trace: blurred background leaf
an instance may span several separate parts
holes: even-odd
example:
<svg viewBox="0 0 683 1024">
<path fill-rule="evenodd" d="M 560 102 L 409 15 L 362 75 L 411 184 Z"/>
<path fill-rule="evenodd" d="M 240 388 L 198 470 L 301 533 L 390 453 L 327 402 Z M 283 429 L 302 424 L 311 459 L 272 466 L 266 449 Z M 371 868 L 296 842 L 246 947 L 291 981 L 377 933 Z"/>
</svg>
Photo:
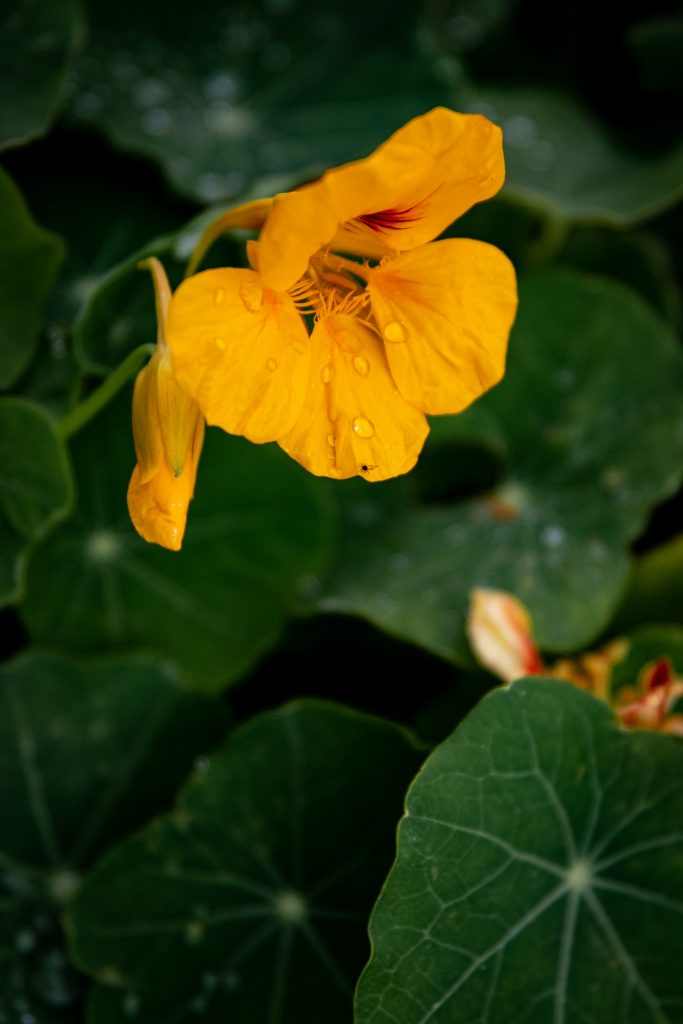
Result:
<svg viewBox="0 0 683 1024">
<path fill-rule="evenodd" d="M 228 719 L 224 708 L 214 700 L 182 690 L 179 672 L 171 665 L 147 656 L 77 660 L 31 651 L 0 669 L 0 810 L 5 824 L 0 842 L 0 959 L 3 983 L 0 989 L 0 1017 L 6 1021 L 65 1022 L 79 1002 L 85 982 L 67 962 L 60 920 L 63 906 L 79 885 L 81 873 L 107 845 L 119 839 L 170 803 L 177 787 L 197 757 L 202 758 L 225 733 Z"/>
<path fill-rule="evenodd" d="M 65 449 L 51 416 L 39 405 L 26 399 L 5 397 L 0 399 L 0 532 L 0 605 L 19 599 L 23 591 L 26 557 L 30 545 L 42 539 L 55 524 L 69 512 L 73 498 L 71 469 Z"/>
<path fill-rule="evenodd" d="M 628 576 L 627 544 L 643 530 L 650 508 L 679 487 L 683 462 L 683 357 L 667 326 L 627 290 L 601 279 L 559 272 L 529 277 L 521 282 L 519 315 L 512 337 L 508 372 L 502 384 L 457 420 L 455 442 L 441 454 L 442 488 L 427 507 L 420 499 L 420 485 L 433 457 L 430 446 L 410 479 L 364 489 L 337 487 L 346 511 L 346 538 L 318 600 L 318 608 L 361 614 L 396 635 L 412 640 L 445 657 L 467 658 L 463 621 L 470 589 L 475 585 L 501 588 L 515 593 L 531 611 L 539 644 L 550 651 L 584 646 L 608 623 L 620 599 Z M 482 497 L 463 501 L 458 479 L 459 443 L 469 415 L 486 430 L 483 447 L 494 422 L 503 472 Z M 448 481 L 456 480 L 455 496 L 448 495 Z M 446 443 L 444 427 L 435 442 Z"/>
<path fill-rule="evenodd" d="M 365 154 L 409 118 L 438 103 L 440 88 L 429 64 L 420 59 L 411 40 L 417 9 L 380 0 L 372 5 L 353 0 L 340 7 L 316 4 L 308 0 L 244 0 L 226 5 L 200 0 L 193 5 L 191 18 L 169 18 L 167 5 L 158 0 L 142 5 L 131 3 L 115 9 L 93 4 L 91 11 L 91 41 L 78 66 L 78 85 L 70 106 L 74 117 L 102 128 L 117 145 L 157 160 L 178 192 L 209 203 L 240 194 L 260 181 L 268 191 L 273 183 L 314 175 L 328 166 Z"/>
<path fill-rule="evenodd" d="M 198 685 L 218 690 L 241 676 L 278 638 L 287 615 L 296 606 L 298 588 L 326 562 L 333 521 L 325 495 L 305 472 L 277 449 L 260 447 L 209 429 L 200 465 L 196 498 L 190 507 L 189 524 L 182 552 L 170 552 L 140 540 L 129 521 L 125 493 L 135 460 L 130 429 L 130 393 L 129 388 L 73 441 L 73 454 L 79 498 L 75 516 L 33 555 L 29 568 L 27 596 L 21 611 L 33 638 L 75 651 L 141 645 L 175 659 Z"/>
<path fill-rule="evenodd" d="M 41 307 L 54 282 L 63 254 L 63 248 L 60 239 L 39 227 L 33 220 L 20 193 L 7 174 L 0 167 L 0 217 L 3 227 L 0 243 L 0 389 L 8 389 L 26 368 L 34 354 L 42 321 Z"/>
<path fill-rule="evenodd" d="M 181 792 L 174 812 L 114 851 L 94 869 L 70 908 L 68 924 L 73 957 L 97 980 L 88 1012 L 93 1024 L 126 1020 L 132 1012 L 147 1020 L 222 1021 L 228 1016 L 246 1021 L 348 1022 L 354 982 L 367 954 L 366 918 L 389 864 L 403 793 L 421 758 L 407 734 L 390 723 L 329 704 L 305 700 L 256 718 L 233 734 Z"/>
<path fill-rule="evenodd" d="M 85 28 L 80 0 L 51 0 L 47 3 L 36 0 L 17 0 L 4 18 L 0 40 L 0 65 L 3 69 L 0 93 L 0 148 L 17 145 L 45 132 L 64 101 L 67 73 L 83 39 Z"/>
</svg>

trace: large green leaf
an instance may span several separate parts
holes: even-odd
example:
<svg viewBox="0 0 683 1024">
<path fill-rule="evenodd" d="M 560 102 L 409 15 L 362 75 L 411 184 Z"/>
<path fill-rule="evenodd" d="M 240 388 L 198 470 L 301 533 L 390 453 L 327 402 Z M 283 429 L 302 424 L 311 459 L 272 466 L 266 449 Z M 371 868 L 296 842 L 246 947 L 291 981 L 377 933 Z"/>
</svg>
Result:
<svg viewBox="0 0 683 1024">
<path fill-rule="evenodd" d="M 109 854 L 91 873 L 70 909 L 68 923 L 73 957 L 98 980 L 88 1014 L 91 1023 L 124 1021 L 134 1010 L 141 1019 L 152 1021 L 278 1021 L 346 1023 L 350 1019 L 352 986 L 367 954 L 366 919 L 391 856 L 403 792 L 420 759 L 404 732 L 391 724 L 334 705 L 304 701 L 264 715 L 242 727 L 181 792 L 176 810 Z"/>
<path fill-rule="evenodd" d="M 436 421 L 435 438 L 408 482 L 336 487 L 346 513 L 346 540 L 318 599 L 318 608 L 361 614 L 388 631 L 447 657 L 467 657 L 462 625 L 471 587 L 488 585 L 512 591 L 530 608 L 540 646 L 553 651 L 585 645 L 607 624 L 619 601 L 628 573 L 627 544 L 642 530 L 650 507 L 678 487 L 683 463 L 683 358 L 668 328 L 635 296 L 615 284 L 564 272 L 531 276 L 521 283 L 519 318 L 512 334 L 509 368 L 504 382 L 461 417 Z M 477 438 L 507 461 L 504 478 L 492 493 L 457 503 L 449 496 L 449 481 L 460 492 L 460 457 L 463 443 Z M 419 503 L 419 487 L 438 452 L 442 479 L 440 505 Z"/>
<path fill-rule="evenodd" d="M 371 6 L 359 0 L 350 0 L 341 7 L 301 0 L 285 3 L 264 3 L 254 0 L 218 5 L 211 0 L 196 0 L 189 18 L 169 18 L 167 4 L 156 2 L 92 7 L 92 41 L 79 66 L 79 87 L 73 101 L 74 114 L 103 128 L 115 143 L 156 159 L 179 191 L 211 203 L 243 192 L 253 181 L 305 175 L 365 153 L 408 118 L 436 104 L 439 94 L 430 63 L 419 58 L 412 43 L 414 9 L 381 0 Z"/>
<path fill-rule="evenodd" d="M 7 174 L 0 168 L 0 220 L 2 227 L 0 238 L 0 389 L 9 388 L 28 365 L 34 353 L 41 324 L 41 307 L 54 281 L 63 253 L 62 243 L 56 236 L 40 228 L 33 220 L 19 192 Z"/>
<path fill-rule="evenodd" d="M 80 0 L 51 0 L 47 3 L 36 0 L 16 0 L 4 14 L 0 50 L 0 62 L 3 78 L 3 88 L 0 97 L 0 149 L 21 143 L 45 132 L 58 110 L 62 99 L 71 62 L 81 42 L 84 29 Z"/>
<path fill-rule="evenodd" d="M 226 714 L 218 702 L 183 690 L 177 669 L 146 656 L 118 657 L 87 661 L 30 652 L 0 669 L 0 812 L 3 822 L 0 850 L 0 1019 L 7 1021 L 61 1022 L 78 999 L 82 983 L 67 961 L 59 918 L 64 904 L 79 883 L 81 873 L 108 844 L 124 837 L 153 813 L 166 807 L 196 757 L 203 757 L 226 731 Z"/>
<path fill-rule="evenodd" d="M 70 465 L 63 445 L 50 415 L 34 402 L 19 398 L 2 398 L 0 405 L 0 606 L 18 598 L 23 588 L 26 555 L 29 545 L 41 539 L 70 509 L 73 495 Z"/>
<path fill-rule="evenodd" d="M 126 509 L 126 490 L 135 460 L 130 423 L 130 394 L 127 390 L 74 441 L 73 455 L 80 496 L 75 516 L 36 551 L 29 566 L 27 597 L 21 611 L 34 638 L 71 649 L 87 650 L 139 643 L 175 658 L 200 685 L 216 688 L 236 679 L 277 639 L 301 580 L 317 570 L 327 555 L 331 519 L 323 493 L 313 487 L 311 479 L 277 449 L 256 446 L 210 429 L 200 463 L 195 500 L 190 507 L 186 538 L 180 554 L 143 542 L 132 529 Z"/>
<path fill-rule="evenodd" d="M 625 149 L 569 95 L 538 89 L 481 90 L 472 106 L 502 126 L 504 134 L 508 192 L 546 209 L 558 218 L 625 226 L 643 220 L 676 202 L 683 193 L 683 144 L 679 143 L 662 155 L 645 155 Z"/>
<path fill-rule="evenodd" d="M 683 744 L 674 738 L 621 731 L 604 704 L 563 682 L 525 679 L 490 695 L 431 756 L 408 793 L 406 815 L 399 828 L 398 857 L 370 920 L 373 955 L 357 991 L 357 1024 L 506 1024 L 523 1020 L 537 1024 L 677 1024 L 683 1011 L 683 978 L 679 967 L 683 953 L 683 833 L 679 827 L 683 813 Z"/>
</svg>

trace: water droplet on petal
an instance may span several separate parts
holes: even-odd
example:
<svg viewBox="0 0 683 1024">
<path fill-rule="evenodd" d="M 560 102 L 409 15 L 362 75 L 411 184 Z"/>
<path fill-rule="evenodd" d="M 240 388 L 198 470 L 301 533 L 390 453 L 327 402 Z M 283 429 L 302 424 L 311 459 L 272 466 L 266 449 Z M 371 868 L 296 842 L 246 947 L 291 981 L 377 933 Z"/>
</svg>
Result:
<svg viewBox="0 0 683 1024">
<path fill-rule="evenodd" d="M 226 346 L 225 341 L 219 337 L 214 337 L 214 343 L 220 350 L 225 350 Z"/>
<path fill-rule="evenodd" d="M 300 354 L 305 354 L 307 351 L 307 344 L 306 340 L 296 335 L 290 335 L 288 339 L 290 344 L 295 351 Z"/>
<path fill-rule="evenodd" d="M 353 360 L 353 365 L 356 372 L 362 377 L 367 377 L 369 373 L 369 362 L 362 356 L 356 356 Z"/>
<path fill-rule="evenodd" d="M 353 430 L 358 436 L 364 439 L 370 438 L 375 434 L 374 426 L 369 420 L 364 417 L 356 417 L 353 422 Z"/>
<path fill-rule="evenodd" d="M 277 361 L 273 358 L 269 358 L 266 365 L 269 371 L 273 372 L 277 369 L 278 365 Z"/>
<path fill-rule="evenodd" d="M 321 372 L 321 378 L 324 384 L 328 384 L 331 382 L 334 376 L 334 368 L 330 365 L 326 365 Z"/>
<path fill-rule="evenodd" d="M 327 436 L 327 442 L 330 446 L 334 447 L 336 444 L 336 437 L 331 434 Z"/>
<path fill-rule="evenodd" d="M 263 290 L 259 284 L 243 283 L 239 288 L 239 296 L 245 308 L 248 312 L 254 313 L 258 312 L 261 308 L 263 300 Z"/>
<path fill-rule="evenodd" d="M 218 288 L 214 291 L 214 295 L 213 297 L 215 305 L 220 305 L 224 302 L 225 294 L 225 290 L 222 288 Z"/>
<path fill-rule="evenodd" d="M 404 342 L 406 339 L 406 333 L 402 325 L 397 321 L 390 321 L 384 329 L 384 337 L 387 341 L 395 343 Z"/>
</svg>

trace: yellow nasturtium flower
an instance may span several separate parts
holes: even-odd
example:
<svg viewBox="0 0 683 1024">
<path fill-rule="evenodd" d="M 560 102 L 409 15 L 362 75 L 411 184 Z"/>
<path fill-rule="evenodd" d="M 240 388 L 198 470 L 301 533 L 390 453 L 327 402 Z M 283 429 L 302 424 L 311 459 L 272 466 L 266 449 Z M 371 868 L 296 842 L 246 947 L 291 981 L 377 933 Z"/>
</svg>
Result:
<svg viewBox="0 0 683 1024">
<path fill-rule="evenodd" d="M 133 430 L 137 460 L 128 488 L 128 508 L 134 526 L 143 539 L 174 550 L 180 550 L 185 528 L 188 506 L 193 496 L 198 462 L 204 437 L 204 419 L 196 402 L 181 389 L 174 376 L 171 354 L 166 343 L 165 325 L 171 292 L 164 270 L 158 260 L 152 258 L 141 264 L 152 272 L 155 290 L 158 325 L 157 345 L 149 362 L 138 375 L 135 384 L 133 402 Z"/>
<path fill-rule="evenodd" d="M 429 430 L 425 414 L 458 413 L 499 380 L 504 371 L 507 342 L 517 303 L 514 269 L 504 254 L 487 243 L 465 239 L 434 240 L 453 220 L 500 189 L 504 176 L 501 130 L 483 117 L 437 108 L 405 125 L 367 158 L 328 171 L 317 181 L 290 193 L 235 209 L 210 227 L 199 251 L 223 228 L 240 225 L 260 228 L 259 240 L 248 243 L 249 269 L 212 269 L 189 277 L 172 296 L 166 326 L 176 380 L 196 401 L 209 423 L 259 443 L 273 440 L 314 474 L 339 478 L 357 475 L 377 481 L 407 472 L 415 463 Z"/>
</svg>

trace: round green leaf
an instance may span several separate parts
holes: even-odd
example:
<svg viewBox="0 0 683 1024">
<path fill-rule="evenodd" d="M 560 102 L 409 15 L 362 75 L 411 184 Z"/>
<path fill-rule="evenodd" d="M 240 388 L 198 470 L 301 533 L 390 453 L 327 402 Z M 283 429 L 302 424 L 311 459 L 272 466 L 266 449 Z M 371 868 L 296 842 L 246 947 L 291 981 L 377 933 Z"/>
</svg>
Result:
<svg viewBox="0 0 683 1024">
<path fill-rule="evenodd" d="M 482 90 L 474 107 L 502 126 L 504 135 L 506 164 L 506 191 L 544 208 L 562 219 L 627 226 L 650 217 L 677 202 L 683 192 L 683 144 L 678 144 L 660 156 L 645 156 L 625 149 L 570 96 L 549 91 L 525 89 Z"/>
<path fill-rule="evenodd" d="M 98 980 L 88 1013 L 91 1023 L 123 1021 L 133 1012 L 143 1020 L 210 1021 L 348 1022 L 353 984 L 367 952 L 366 918 L 391 854 L 403 792 L 420 759 L 404 732 L 387 722 L 324 703 L 303 701 L 261 716 L 236 731 L 184 789 L 173 812 L 109 854 L 90 875 L 71 906 L 68 921 L 72 956 Z"/>
<path fill-rule="evenodd" d="M 434 751 L 408 793 L 406 815 L 399 828 L 398 856 L 371 918 L 372 958 L 357 988 L 356 1024 L 490 1024 L 522 1020 L 546 1024 L 676 1024 L 683 1008 L 683 980 L 679 967 L 683 953 L 683 834 L 679 827 L 683 811 L 683 744 L 673 738 L 620 730 L 605 704 L 559 680 L 522 680 L 485 698 L 450 738 Z"/>
<path fill-rule="evenodd" d="M 349 0 L 342 8 L 303 0 L 263 5 L 246 2 L 217 5 L 211 0 L 196 0 L 190 18 L 169 18 L 167 5 L 157 1 L 144 4 L 98 5 L 92 8 L 91 42 L 78 68 L 79 85 L 72 102 L 73 115 L 100 126 L 116 144 L 155 159 L 179 191 L 209 203 L 241 194 L 256 180 L 274 182 L 306 176 L 369 151 L 408 118 L 436 104 L 440 93 L 429 62 L 417 56 L 412 40 L 415 10 L 383 1 L 370 7 L 361 0 Z"/>
<path fill-rule="evenodd" d="M 0 218 L 3 228 L 0 238 L 0 389 L 9 388 L 27 367 L 34 353 L 41 325 L 41 307 L 52 286 L 62 259 L 63 247 L 60 239 L 39 227 L 33 220 L 20 193 L 6 173 L 0 168 Z"/>
<path fill-rule="evenodd" d="M 637 298 L 617 284 L 564 272 L 530 276 L 521 284 L 518 320 L 512 334 L 508 372 L 503 382 L 463 416 L 453 436 L 473 440 L 466 423 L 472 417 L 488 446 L 493 424 L 497 426 L 499 453 L 507 453 L 505 477 L 494 492 L 477 499 L 426 506 L 411 498 L 407 488 L 392 492 L 379 483 L 359 491 L 339 486 L 346 517 L 346 540 L 317 601 L 320 608 L 363 615 L 389 632 L 418 643 L 443 656 L 467 661 L 463 622 L 472 586 L 492 586 L 513 592 L 530 608 L 539 645 L 551 651 L 585 646 L 607 624 L 621 596 L 628 573 L 627 543 L 643 529 L 650 507 L 678 488 L 683 464 L 683 358 L 671 331 Z M 458 443 L 451 446 L 451 461 L 457 468 Z M 411 483 L 420 485 L 419 464 Z"/>
<path fill-rule="evenodd" d="M 30 544 L 39 540 L 69 511 L 73 500 L 71 470 L 66 452 L 51 417 L 37 403 L 19 398 L 2 398 L 0 402 L 0 605 L 16 600 L 23 590 L 26 554 Z"/>
<path fill-rule="evenodd" d="M 71 62 L 82 40 L 84 27 L 80 0 L 51 0 L 47 3 L 36 0 L 17 0 L 3 19 L 3 31 L 0 44 L 0 65 L 3 70 L 3 89 L 0 98 L 0 149 L 19 144 L 45 132 L 59 109 Z"/>
<path fill-rule="evenodd" d="M 200 686 L 216 689 L 238 678 L 276 641 L 302 579 L 319 569 L 327 555 L 331 519 L 324 494 L 314 488 L 308 475 L 276 449 L 256 446 L 213 429 L 207 433 L 182 552 L 171 552 L 140 540 L 129 520 L 126 504 L 127 487 L 135 461 L 130 420 L 130 392 L 126 391 L 76 438 L 72 448 L 80 500 L 74 517 L 35 552 L 29 567 L 27 595 L 21 611 L 34 638 L 70 649 L 91 650 L 140 643 L 174 658 Z"/>
<path fill-rule="evenodd" d="M 167 806 L 194 759 L 205 754 L 225 732 L 226 715 L 220 703 L 182 689 L 178 670 L 147 656 L 117 657 L 85 661 L 32 652 L 0 668 L 0 812 L 4 823 L 0 847 L 0 1020 L 58 1022 L 79 1001 L 83 982 L 67 962 L 60 922 L 62 907 L 78 885 L 81 871 L 111 842 L 123 838 L 155 812 Z"/>
</svg>

